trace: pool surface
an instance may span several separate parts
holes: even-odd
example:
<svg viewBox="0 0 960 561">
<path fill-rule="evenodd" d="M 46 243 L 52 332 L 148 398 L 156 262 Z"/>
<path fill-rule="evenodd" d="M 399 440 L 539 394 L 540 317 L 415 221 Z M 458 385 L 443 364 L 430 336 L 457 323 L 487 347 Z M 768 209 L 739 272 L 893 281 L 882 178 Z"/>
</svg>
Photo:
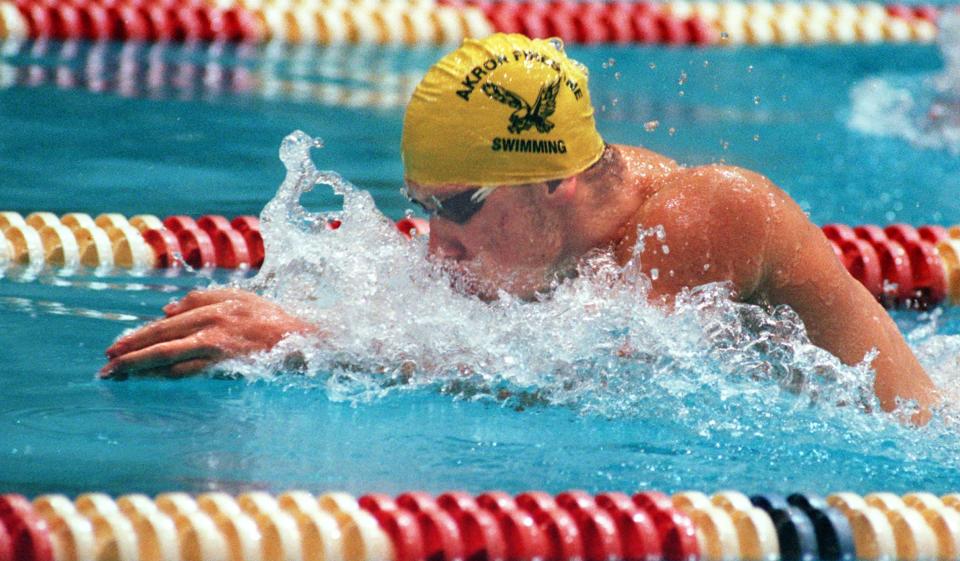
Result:
<svg viewBox="0 0 960 561">
<path fill-rule="evenodd" d="M 784 375 L 760 375 L 763 353 L 746 356 L 737 341 L 695 345 L 719 315 L 665 321 L 663 340 L 650 336 L 647 363 L 609 363 L 603 352 L 571 366 L 573 386 L 558 384 L 550 347 L 591 348 L 576 328 L 507 349 L 525 359 L 517 365 L 494 361 L 486 378 L 459 383 L 449 364 L 414 384 L 378 383 L 378 373 L 337 369 L 334 353 L 317 359 L 330 370 L 239 378 L 209 376 L 184 380 L 94 381 L 104 350 L 123 331 L 159 316 L 160 306 L 196 287 L 237 279 L 229 274 L 140 275 L 9 271 L 0 282 L 0 385 L 0 492 L 140 492 L 268 489 L 344 490 L 353 493 L 459 489 L 630 491 L 640 488 L 763 491 L 953 491 L 960 487 L 960 445 L 946 421 L 922 430 L 904 428 L 891 418 L 836 404 L 814 361 L 773 347 L 767 359 L 806 380 L 798 394 L 784 389 Z M 444 51 L 432 49 L 97 45 L 83 43 L 31 42 L 0 44 L 0 206 L 3 210 L 139 214 L 257 214 L 275 194 L 286 173 L 276 154 L 284 136 L 298 128 L 324 141 L 312 160 L 371 193 L 382 214 L 397 220 L 409 209 L 401 194 L 399 143 L 404 101 L 423 72 Z M 851 128 L 851 91 L 866 79 L 884 79 L 918 87 L 943 66 L 936 46 L 904 46 L 712 49 L 643 47 L 569 47 L 570 54 L 591 68 L 591 87 L 601 133 L 610 142 L 646 145 L 689 165 L 722 162 L 759 170 L 791 194 L 817 223 L 960 223 L 960 159 L 946 150 L 915 147 L 901 137 L 870 134 Z M 945 307 L 931 313 L 893 312 L 903 332 L 940 385 L 954 388 L 960 367 L 960 312 Z M 392 343 L 417 340 L 418 318 L 430 313 L 398 266 L 394 291 L 409 299 L 409 318 L 385 289 L 367 306 L 345 286 L 344 323 L 356 318 L 354 337 L 373 339 L 371 321 L 393 313 Z M 641 322 L 604 324 L 568 295 L 561 320 L 518 306 L 471 318 L 472 303 L 449 304 L 464 325 L 521 325 L 531 317 L 545 325 L 656 326 L 656 314 L 640 309 Z M 319 186 L 301 200 L 313 212 L 339 211 L 342 198 Z M 759 333 L 783 333 L 777 321 L 755 318 Z M 390 355 L 371 361 L 393 371 L 402 357 Z M 374 251 L 375 242 L 358 234 L 354 251 Z M 360 266 L 331 252 L 332 269 Z M 392 282 L 388 274 L 376 269 L 377 283 Z M 689 335 L 690 346 L 667 344 Z"/>
</svg>

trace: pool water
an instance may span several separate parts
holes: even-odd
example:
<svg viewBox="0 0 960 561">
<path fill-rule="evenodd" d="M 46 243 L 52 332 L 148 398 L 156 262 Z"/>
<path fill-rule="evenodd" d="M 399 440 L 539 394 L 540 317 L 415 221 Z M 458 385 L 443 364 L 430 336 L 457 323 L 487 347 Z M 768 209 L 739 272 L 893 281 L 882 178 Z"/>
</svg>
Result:
<svg viewBox="0 0 960 561">
<path fill-rule="evenodd" d="M 196 287 L 239 280 L 229 274 L 140 275 L 9 271 L 0 282 L 0 381 L 0 492 L 142 492 L 305 488 L 354 492 L 463 489 L 628 491 L 641 488 L 764 491 L 956 490 L 960 485 L 955 432 L 945 420 L 919 431 L 835 402 L 854 391 L 818 377 L 820 362 L 807 356 L 789 321 L 720 305 L 709 294 L 669 321 L 638 303 L 617 320 L 589 316 L 587 304 L 606 294 L 575 286 L 539 309 L 508 303 L 488 311 L 447 293 L 433 302 L 418 302 L 433 282 L 403 275 L 416 269 L 423 242 L 393 246 L 374 235 L 376 218 L 360 194 L 316 187 L 301 202 L 315 212 L 339 211 L 345 199 L 357 228 L 338 238 L 312 233 L 307 281 L 336 294 L 345 352 L 320 351 L 306 374 L 276 373 L 270 356 L 238 368 L 246 377 L 207 376 L 185 380 L 94 381 L 106 347 L 123 331 L 156 317 L 162 305 Z M 286 178 L 277 147 L 296 128 L 324 140 L 312 160 L 371 194 L 380 212 L 395 220 L 406 212 L 398 153 L 404 101 L 423 71 L 443 52 L 425 49 L 101 45 L 46 42 L 0 45 L 0 205 L 6 210 L 138 214 L 258 214 Z M 960 223 L 960 161 L 947 150 L 914 146 L 900 136 L 869 134 L 852 127 L 851 91 L 865 80 L 881 78 L 919 86 L 943 67 L 936 46 L 854 46 L 783 49 L 568 48 L 573 56 L 591 68 L 591 88 L 601 132 L 608 141 L 643 145 L 693 165 L 720 161 L 758 170 L 789 192 L 817 223 Z M 893 312 L 904 334 L 940 384 L 951 388 L 960 369 L 960 312 L 947 308 L 928 314 Z M 706 335 L 726 313 L 750 327 L 747 342 L 787 332 L 795 344 L 749 355 L 739 342 Z M 603 351 L 626 330 L 646 329 L 644 360 L 619 362 Z M 447 365 L 428 367 L 452 342 L 435 333 L 439 327 L 471 336 L 490 349 L 452 349 Z M 376 354 L 371 342 L 410 352 L 427 374 L 397 385 L 402 352 Z M 261 284 L 283 301 L 295 302 L 297 254 L 280 261 L 287 287 Z M 762 360 L 803 375 L 799 391 L 787 391 L 782 374 L 765 374 Z M 528 342 L 505 341 L 494 332 L 498 324 L 531 330 Z M 480 373 L 462 382 L 452 373 L 461 362 Z M 380 269 L 356 256 L 374 251 L 387 264 Z M 609 332 L 593 341 L 581 326 L 599 326 Z M 338 367 L 343 358 L 358 360 L 367 370 Z M 344 277 L 323 276 L 320 264 Z M 856 368 L 838 373 L 858 380 Z M 546 335 L 529 326 L 550 326 Z"/>
</svg>

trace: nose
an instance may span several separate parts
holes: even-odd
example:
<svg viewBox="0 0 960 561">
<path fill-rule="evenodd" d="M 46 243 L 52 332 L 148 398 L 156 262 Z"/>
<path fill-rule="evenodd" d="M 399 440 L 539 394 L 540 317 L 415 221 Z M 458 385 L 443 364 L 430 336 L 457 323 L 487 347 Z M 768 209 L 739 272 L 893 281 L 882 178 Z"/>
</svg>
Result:
<svg viewBox="0 0 960 561">
<path fill-rule="evenodd" d="M 448 259 L 459 261 L 465 259 L 467 251 L 465 246 L 451 230 L 451 225 L 444 220 L 433 217 L 430 221 L 430 229 L 428 249 L 431 255 L 444 259 Z"/>
</svg>

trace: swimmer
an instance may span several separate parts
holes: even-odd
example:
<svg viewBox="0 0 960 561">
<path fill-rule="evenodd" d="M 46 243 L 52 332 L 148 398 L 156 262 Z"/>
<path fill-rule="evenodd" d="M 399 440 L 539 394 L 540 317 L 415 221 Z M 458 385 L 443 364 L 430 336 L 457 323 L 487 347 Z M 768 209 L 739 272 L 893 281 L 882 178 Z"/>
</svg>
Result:
<svg viewBox="0 0 960 561">
<path fill-rule="evenodd" d="M 417 87 L 406 111 L 401 144 L 407 196 L 430 214 L 429 254 L 476 279 L 471 285 L 482 299 L 495 299 L 498 290 L 531 299 L 571 275 L 584 257 L 607 249 L 622 265 L 631 259 L 639 228 L 664 227 L 665 241 L 646 244 L 640 260 L 653 285 L 649 298 L 668 307 L 681 289 L 717 282 L 730 282 L 737 299 L 765 306 L 788 305 L 800 315 L 813 342 L 848 364 L 858 364 L 874 348 L 875 392 L 884 411 L 894 410 L 898 398 L 916 401 L 922 408 L 912 419 L 923 424 L 939 395 L 889 315 L 836 258 L 826 238 L 792 199 L 759 173 L 725 165 L 683 167 L 667 157 L 642 148 L 605 143 L 596 130 L 585 68 L 567 57 L 559 43 L 500 33 L 482 40 L 469 40 L 435 64 Z M 109 360 L 99 376 L 121 378 L 133 375 L 186 376 L 224 359 L 269 349 L 290 333 L 319 331 L 266 299 L 237 289 L 194 292 L 164 308 L 165 317 L 119 339 L 107 352 Z"/>
</svg>

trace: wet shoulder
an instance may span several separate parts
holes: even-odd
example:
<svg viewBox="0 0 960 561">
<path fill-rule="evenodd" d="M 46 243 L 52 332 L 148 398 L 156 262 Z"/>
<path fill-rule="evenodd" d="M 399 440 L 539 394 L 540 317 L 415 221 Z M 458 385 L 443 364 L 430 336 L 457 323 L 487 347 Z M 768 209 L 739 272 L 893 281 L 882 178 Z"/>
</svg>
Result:
<svg viewBox="0 0 960 561">
<path fill-rule="evenodd" d="M 789 198 L 785 193 L 760 174 L 738 167 L 715 164 L 688 168 L 678 167 L 658 179 L 656 191 L 643 206 L 638 217 L 644 223 L 667 221 L 678 226 L 709 226 L 713 229 L 727 222 L 743 225 L 750 217 L 761 216 L 765 218 L 778 211 Z"/>
</svg>

